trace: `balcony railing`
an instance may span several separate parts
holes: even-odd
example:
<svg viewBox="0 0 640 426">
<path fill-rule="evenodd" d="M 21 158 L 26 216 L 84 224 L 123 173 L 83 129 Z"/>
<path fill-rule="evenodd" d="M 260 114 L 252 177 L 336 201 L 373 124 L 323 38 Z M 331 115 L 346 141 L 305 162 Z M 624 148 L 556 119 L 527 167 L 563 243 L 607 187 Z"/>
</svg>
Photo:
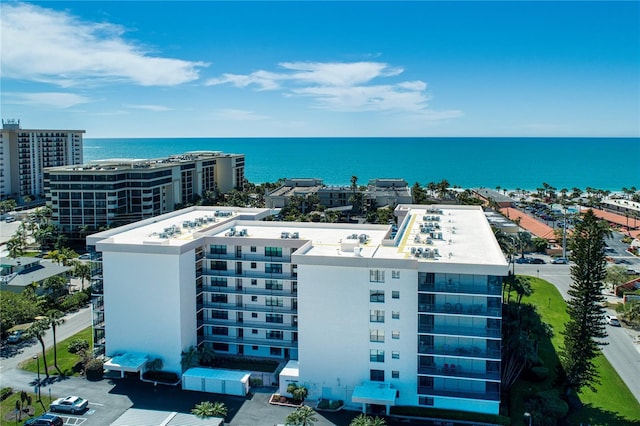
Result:
<svg viewBox="0 0 640 426">
<path fill-rule="evenodd" d="M 242 261 L 264 262 L 273 263 L 291 263 L 291 256 L 285 255 L 279 257 L 275 256 L 267 256 L 263 254 L 255 253 L 243 253 L 237 256 L 235 252 L 229 252 L 224 254 L 206 254 L 206 258 L 212 260 L 219 260 Z"/>
<path fill-rule="evenodd" d="M 240 287 L 240 288 L 233 286 L 219 286 L 203 285 L 202 290 L 206 292 L 222 293 L 227 294 L 236 294 L 259 295 L 273 296 L 292 297 L 297 297 L 297 291 L 290 289 L 274 290 L 256 287 Z"/>
<path fill-rule="evenodd" d="M 233 336 L 215 335 L 204 335 L 202 337 L 205 342 L 227 343 L 234 344 L 239 344 L 257 346 L 282 347 L 283 348 L 297 348 L 299 342 L 290 340 L 286 340 L 259 338 L 250 338 Z"/>
<path fill-rule="evenodd" d="M 206 302 L 201 305 L 205 308 L 209 308 L 233 311 L 265 312 L 282 313 L 297 313 L 297 307 L 275 306 L 271 306 L 252 304 L 217 303 L 210 302 Z"/>
<path fill-rule="evenodd" d="M 478 304 L 447 303 L 441 304 L 419 304 L 418 309 L 419 312 L 428 313 L 435 313 L 459 315 L 484 316 L 500 318 L 501 316 L 501 308 L 487 308 L 486 305 Z"/>
<path fill-rule="evenodd" d="M 501 295 L 501 286 L 499 285 L 480 284 L 466 285 L 451 283 L 440 282 L 434 283 L 419 283 L 418 290 L 422 292 L 453 293 L 479 294 L 496 295 Z"/>
<path fill-rule="evenodd" d="M 469 347 L 461 346 L 443 345 L 431 346 L 418 344 L 418 352 L 421 354 L 455 356 L 466 358 L 485 358 L 489 359 L 500 360 L 501 356 L 500 350 L 495 350 L 485 349 L 477 346 Z"/>
<path fill-rule="evenodd" d="M 293 325 L 289 322 L 275 323 L 277 322 L 240 322 L 234 319 L 219 319 L 198 320 L 198 327 L 206 325 L 211 326 L 222 326 L 234 328 L 238 328 L 251 329 L 292 331 L 297 331 L 297 325 Z"/>
<path fill-rule="evenodd" d="M 418 367 L 418 374 L 427 375 L 453 377 L 479 379 L 500 381 L 500 371 L 476 371 L 464 368 L 459 365 L 453 364 L 443 364 L 445 365 L 421 366 Z"/>
<path fill-rule="evenodd" d="M 244 269 L 239 274 L 235 269 L 221 270 L 215 270 L 207 268 L 203 268 L 203 275 L 208 276 L 233 277 L 242 278 L 263 278 L 274 279 L 293 280 L 297 280 L 297 273 L 295 272 L 284 271 L 280 273 L 276 272 L 270 272 L 254 270 L 252 269 L 248 271 Z"/>
<path fill-rule="evenodd" d="M 419 325 L 418 329 L 418 333 L 454 336 L 467 336 L 482 337 L 501 338 L 501 328 L 474 327 L 452 326 L 437 326 Z"/>
<path fill-rule="evenodd" d="M 473 399 L 487 400 L 492 401 L 500 401 L 500 393 L 487 391 L 483 392 L 475 392 L 456 390 L 435 389 L 431 387 L 424 387 L 418 386 L 418 394 L 422 395 L 443 396 L 460 398 Z"/>
</svg>

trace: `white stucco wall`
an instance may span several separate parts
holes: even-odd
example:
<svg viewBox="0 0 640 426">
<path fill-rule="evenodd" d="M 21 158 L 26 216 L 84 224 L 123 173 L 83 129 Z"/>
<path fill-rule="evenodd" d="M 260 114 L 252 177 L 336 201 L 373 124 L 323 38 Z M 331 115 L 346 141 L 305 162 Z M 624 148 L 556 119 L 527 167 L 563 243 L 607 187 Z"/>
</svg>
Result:
<svg viewBox="0 0 640 426">
<path fill-rule="evenodd" d="M 366 266 L 367 261 L 363 259 L 363 267 L 353 268 L 303 265 L 298 267 L 299 285 L 298 289 L 300 382 L 308 387 L 310 398 L 323 398 L 342 399 L 348 406 L 354 387 L 370 380 L 370 369 L 385 370 L 385 380 L 401 393 L 397 404 L 416 405 L 417 360 L 415 355 L 417 351 L 417 271 L 400 270 L 400 279 L 392 279 L 392 269 L 385 269 L 385 283 L 369 283 L 369 269 L 380 269 Z M 370 323 L 370 309 L 385 310 L 385 323 Z M 385 290 L 385 303 L 370 303 L 370 292 L 374 289 Z M 382 329 L 385 333 L 385 342 L 370 342 L 369 329 Z M 384 363 L 370 362 L 370 349 L 380 349 L 385 351 Z M 392 299 L 393 290 L 400 291 L 400 299 Z M 392 319 L 392 311 L 399 311 L 400 319 Z M 394 370 L 399 372 L 399 379 L 393 379 L 391 375 Z M 399 353 L 399 359 L 392 359 L 393 350 Z M 399 332 L 399 339 L 391 338 L 394 331 Z"/>
<path fill-rule="evenodd" d="M 137 352 L 147 354 L 152 358 L 162 358 L 164 365 L 163 370 L 181 373 L 180 357 L 181 351 L 196 343 L 196 309 L 194 251 L 179 255 L 107 252 L 103 252 L 106 349 L 106 355 L 112 355 L 119 352 Z"/>
</svg>

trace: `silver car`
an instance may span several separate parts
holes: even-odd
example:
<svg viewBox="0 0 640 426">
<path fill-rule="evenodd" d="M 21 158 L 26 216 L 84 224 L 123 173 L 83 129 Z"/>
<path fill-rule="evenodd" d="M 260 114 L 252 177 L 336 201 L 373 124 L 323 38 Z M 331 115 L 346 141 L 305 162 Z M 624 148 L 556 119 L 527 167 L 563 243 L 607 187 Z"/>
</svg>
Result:
<svg viewBox="0 0 640 426">
<path fill-rule="evenodd" d="M 74 414 L 82 412 L 86 410 L 88 406 L 88 400 L 82 398 L 77 396 L 68 396 L 64 398 L 59 398 L 53 401 L 50 405 L 49 409 L 53 412 L 65 412 L 69 413 Z"/>
</svg>

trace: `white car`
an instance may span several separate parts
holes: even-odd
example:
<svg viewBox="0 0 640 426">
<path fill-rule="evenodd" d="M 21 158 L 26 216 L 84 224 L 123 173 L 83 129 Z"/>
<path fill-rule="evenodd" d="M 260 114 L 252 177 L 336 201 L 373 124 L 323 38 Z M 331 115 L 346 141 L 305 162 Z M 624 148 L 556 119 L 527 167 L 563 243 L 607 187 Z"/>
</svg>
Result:
<svg viewBox="0 0 640 426">
<path fill-rule="evenodd" d="M 610 325 L 620 327 L 621 325 L 617 317 L 618 316 L 606 314 L 605 317 L 606 322 Z"/>
<path fill-rule="evenodd" d="M 64 398 L 59 398 L 55 400 L 51 403 L 49 407 L 50 411 L 55 412 L 65 412 L 73 414 L 80 413 L 86 410 L 88 406 L 88 400 L 82 398 L 77 396 L 69 396 Z"/>
</svg>

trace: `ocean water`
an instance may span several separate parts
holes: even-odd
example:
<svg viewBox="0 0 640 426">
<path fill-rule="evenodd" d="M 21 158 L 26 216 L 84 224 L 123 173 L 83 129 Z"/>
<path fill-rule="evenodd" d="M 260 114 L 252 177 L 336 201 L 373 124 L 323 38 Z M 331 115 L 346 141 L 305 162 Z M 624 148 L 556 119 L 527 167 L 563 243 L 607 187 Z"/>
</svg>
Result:
<svg viewBox="0 0 640 426">
<path fill-rule="evenodd" d="M 156 158 L 198 150 L 210 150 L 246 154 L 245 176 L 252 183 L 272 182 L 282 178 L 320 178 L 328 185 L 348 185 L 352 176 L 357 176 L 360 185 L 374 178 L 403 178 L 411 185 L 418 181 L 421 185 L 446 179 L 450 184 L 465 188 L 478 187 L 534 190 L 546 183 L 558 189 L 593 188 L 616 191 L 633 186 L 640 188 L 640 138 L 163 138 L 131 139 L 97 139 L 87 138 L 84 142 L 84 161 L 117 158 Z"/>
</svg>

